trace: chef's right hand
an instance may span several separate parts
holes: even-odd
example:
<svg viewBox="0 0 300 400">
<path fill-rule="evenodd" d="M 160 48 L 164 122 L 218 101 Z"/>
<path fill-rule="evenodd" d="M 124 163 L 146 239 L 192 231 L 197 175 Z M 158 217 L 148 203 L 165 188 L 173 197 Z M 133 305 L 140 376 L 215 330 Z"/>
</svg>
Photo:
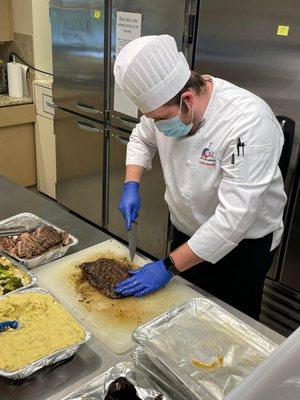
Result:
<svg viewBox="0 0 300 400">
<path fill-rule="evenodd" d="M 140 207 L 139 183 L 135 181 L 130 181 L 123 184 L 123 192 L 120 201 L 119 205 L 119 209 L 121 212 L 125 221 L 126 228 L 127 232 L 131 228 L 131 224 L 136 220 Z"/>
</svg>

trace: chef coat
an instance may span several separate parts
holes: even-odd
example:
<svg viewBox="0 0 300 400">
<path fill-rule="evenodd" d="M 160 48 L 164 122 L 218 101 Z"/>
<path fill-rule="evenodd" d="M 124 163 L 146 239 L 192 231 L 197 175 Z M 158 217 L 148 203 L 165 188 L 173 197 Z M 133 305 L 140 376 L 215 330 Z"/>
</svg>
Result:
<svg viewBox="0 0 300 400">
<path fill-rule="evenodd" d="M 204 260 L 215 263 L 236 247 L 241 240 L 259 238 L 273 232 L 272 250 L 279 244 L 283 229 L 282 217 L 286 199 L 282 177 L 278 164 L 284 140 L 282 129 L 269 106 L 260 98 L 248 91 L 221 79 L 211 77 L 213 85 L 212 93 L 201 123 L 195 134 L 179 138 L 166 137 L 156 127 L 153 119 L 142 116 L 132 133 L 127 148 L 126 165 L 138 165 L 151 170 L 151 160 L 158 149 L 166 185 L 165 199 L 169 207 L 171 221 L 178 230 L 191 237 L 188 244 L 192 251 Z M 244 147 L 237 145 L 244 142 Z"/>
</svg>

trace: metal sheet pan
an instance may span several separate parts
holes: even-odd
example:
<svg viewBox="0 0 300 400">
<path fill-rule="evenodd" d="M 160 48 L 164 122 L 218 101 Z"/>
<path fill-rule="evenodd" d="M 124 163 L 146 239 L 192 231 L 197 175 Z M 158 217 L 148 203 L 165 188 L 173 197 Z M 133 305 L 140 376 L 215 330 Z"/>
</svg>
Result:
<svg viewBox="0 0 300 400">
<path fill-rule="evenodd" d="M 24 259 L 20 258 L 15 255 L 5 251 L 1 249 L 1 252 L 6 255 L 6 254 L 18 261 L 18 263 L 29 269 L 31 269 L 44 264 L 52 261 L 61 257 L 65 255 L 70 248 L 78 243 L 78 239 L 69 233 L 67 232 L 69 236 L 69 244 L 65 246 L 58 247 L 39 256 L 31 259 Z M 41 218 L 31 213 L 21 213 L 1 221 L 0 222 L 0 229 L 7 229 L 22 225 L 26 226 L 27 229 L 34 228 L 43 225 L 47 225 L 52 227 L 60 232 L 66 232 L 60 228 Z"/>
<path fill-rule="evenodd" d="M 136 329 L 133 335 L 134 339 L 153 353 L 180 381 L 187 388 L 200 400 L 212 400 L 221 399 L 229 392 L 265 358 L 278 346 L 242 322 L 213 302 L 203 297 L 199 297 L 169 311 L 148 323 Z M 206 369 L 197 367 L 192 364 L 192 360 L 197 360 L 208 364 L 220 355 L 224 358 L 223 366 L 215 369 Z"/>
<path fill-rule="evenodd" d="M 143 400 L 154 400 L 159 394 L 163 395 L 162 400 L 179 400 L 174 395 L 170 393 L 163 387 L 154 382 L 149 376 L 147 376 L 144 370 L 136 364 L 132 362 L 122 362 L 117 364 L 99 376 L 90 381 L 75 391 L 63 398 L 62 400 L 104 400 L 109 386 L 114 380 L 120 377 L 125 377 L 136 387 L 138 396 Z"/>
<path fill-rule="evenodd" d="M 85 343 L 91 339 L 92 335 L 90 331 L 84 327 L 77 321 L 79 325 L 83 327 L 85 331 L 85 336 L 83 340 L 78 343 L 59 350 L 40 359 L 17 371 L 9 372 L 0 368 L 0 375 L 9 379 L 16 380 L 23 379 L 29 376 L 38 370 L 42 368 L 63 360 L 68 358 L 75 354 L 81 345 Z M 53 296 L 48 290 L 43 289 L 36 287 L 38 288 L 32 288 L 19 292 L 18 295 L 22 295 L 28 293 L 28 292 L 49 294 Z M 15 294 L 15 292 L 11 293 L 1 297 L 0 301 L 10 296 Z"/>
<path fill-rule="evenodd" d="M 20 265 L 13 259 L 6 254 L 0 252 L 0 257 L 2 256 L 6 257 L 9 261 L 11 261 L 16 269 L 22 270 L 22 272 L 28 276 L 30 280 L 30 283 L 9 293 L 5 294 L 4 294 L 1 296 L 0 297 L 9 295 L 11 293 L 15 294 L 16 293 L 20 291 L 28 289 L 35 285 L 37 282 L 37 278 L 35 274 L 34 274 L 26 268 L 21 265 Z"/>
</svg>

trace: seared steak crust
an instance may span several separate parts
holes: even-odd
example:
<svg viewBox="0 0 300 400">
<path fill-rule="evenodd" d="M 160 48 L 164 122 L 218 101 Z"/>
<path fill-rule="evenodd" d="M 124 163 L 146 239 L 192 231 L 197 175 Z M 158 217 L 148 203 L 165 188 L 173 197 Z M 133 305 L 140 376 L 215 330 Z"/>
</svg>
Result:
<svg viewBox="0 0 300 400">
<path fill-rule="evenodd" d="M 132 268 L 128 265 L 120 263 L 119 261 L 107 258 L 99 258 L 98 260 L 91 262 L 86 262 L 81 264 L 80 267 L 82 270 L 84 275 L 90 284 L 96 288 L 101 292 L 107 296 L 111 298 L 120 298 L 123 297 L 115 293 L 114 288 L 117 283 L 126 279 L 130 276 L 129 271 Z"/>
</svg>

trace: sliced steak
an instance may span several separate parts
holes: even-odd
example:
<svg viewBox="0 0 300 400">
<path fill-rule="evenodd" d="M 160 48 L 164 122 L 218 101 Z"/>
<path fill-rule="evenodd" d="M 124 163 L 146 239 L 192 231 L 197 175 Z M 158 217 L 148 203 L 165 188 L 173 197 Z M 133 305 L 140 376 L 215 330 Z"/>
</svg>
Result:
<svg viewBox="0 0 300 400">
<path fill-rule="evenodd" d="M 11 251 L 15 246 L 15 241 L 10 237 L 0 237 L 0 249 L 2 249 L 6 251 L 11 252 Z"/>
<path fill-rule="evenodd" d="M 16 255 L 20 258 L 27 259 L 31 259 L 40 255 L 54 248 L 62 246 L 67 245 L 69 241 L 69 235 L 64 232 L 60 232 L 50 226 L 45 226 L 35 230 L 34 232 L 30 233 L 24 233 L 20 235 L 15 239 L 8 237 L 0 238 L 0 247 L 9 252 Z"/>
<path fill-rule="evenodd" d="M 91 285 L 98 289 L 102 293 L 111 298 L 120 298 L 123 297 L 115 293 L 114 288 L 117 283 L 126 279 L 130 276 L 129 270 L 132 269 L 129 265 L 123 264 L 115 260 L 106 258 L 100 258 L 93 262 L 87 262 L 80 265 L 81 270 L 82 270 L 85 277 Z"/>
<path fill-rule="evenodd" d="M 63 245 L 65 239 L 63 234 L 50 226 L 45 226 L 40 228 L 39 228 L 31 234 L 25 233 L 18 238 L 16 254 L 21 258 L 30 259 L 40 255 L 49 250 L 56 247 Z"/>
</svg>

